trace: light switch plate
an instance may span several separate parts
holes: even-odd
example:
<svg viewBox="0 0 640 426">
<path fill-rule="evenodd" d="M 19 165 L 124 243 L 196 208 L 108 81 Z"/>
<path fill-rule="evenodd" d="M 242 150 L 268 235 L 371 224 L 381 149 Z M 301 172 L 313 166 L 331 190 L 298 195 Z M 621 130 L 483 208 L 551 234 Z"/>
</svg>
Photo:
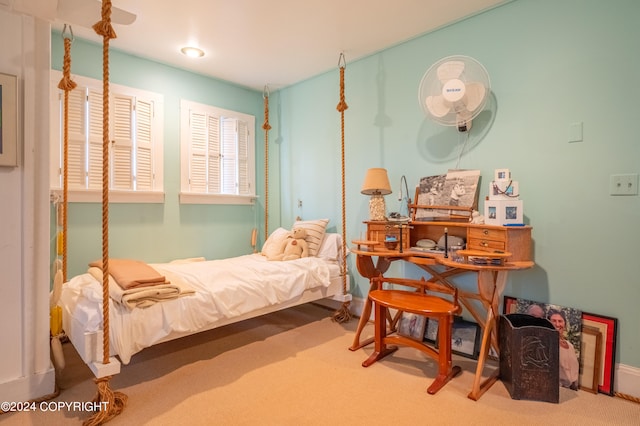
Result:
<svg viewBox="0 0 640 426">
<path fill-rule="evenodd" d="M 569 127 L 568 138 L 569 143 L 576 142 L 582 142 L 583 140 L 583 123 L 581 122 L 574 122 L 576 123 L 571 123 Z"/>
</svg>

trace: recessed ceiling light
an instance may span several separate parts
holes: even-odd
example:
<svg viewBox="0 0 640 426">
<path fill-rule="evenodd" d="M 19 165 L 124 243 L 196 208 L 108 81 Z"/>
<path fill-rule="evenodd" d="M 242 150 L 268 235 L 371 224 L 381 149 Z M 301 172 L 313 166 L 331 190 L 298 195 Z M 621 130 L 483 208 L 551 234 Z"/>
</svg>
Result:
<svg viewBox="0 0 640 426">
<path fill-rule="evenodd" d="M 198 48 L 194 47 L 183 47 L 181 50 L 182 53 L 189 57 L 196 58 L 203 57 L 204 55 L 204 51 Z"/>
</svg>

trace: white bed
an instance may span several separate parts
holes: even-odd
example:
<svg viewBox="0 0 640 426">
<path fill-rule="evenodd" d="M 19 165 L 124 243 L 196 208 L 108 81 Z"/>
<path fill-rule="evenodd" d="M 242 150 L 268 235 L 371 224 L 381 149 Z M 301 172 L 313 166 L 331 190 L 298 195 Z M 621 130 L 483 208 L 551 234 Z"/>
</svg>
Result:
<svg viewBox="0 0 640 426">
<path fill-rule="evenodd" d="M 145 308 L 130 308 L 110 298 L 110 355 L 117 355 L 122 363 L 128 364 L 133 355 L 145 348 L 160 343 L 301 304 L 330 297 L 344 302 L 341 253 L 342 244 L 341 235 L 327 233 L 316 256 L 287 261 L 270 261 L 260 253 L 225 259 L 206 261 L 182 261 L 150 265 L 169 280 L 192 289 L 192 293 L 168 300 L 161 301 Z M 59 303 L 63 311 L 63 328 L 85 363 L 102 363 L 102 283 L 88 272 L 72 278 L 64 285 Z"/>
</svg>

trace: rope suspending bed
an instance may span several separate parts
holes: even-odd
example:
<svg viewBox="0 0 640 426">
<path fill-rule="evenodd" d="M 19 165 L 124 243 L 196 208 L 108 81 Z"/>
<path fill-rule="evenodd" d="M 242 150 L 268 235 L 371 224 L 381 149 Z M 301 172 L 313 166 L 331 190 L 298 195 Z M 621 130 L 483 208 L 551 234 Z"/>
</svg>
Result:
<svg viewBox="0 0 640 426">
<path fill-rule="evenodd" d="M 105 408 L 84 422 L 87 426 L 105 423 L 122 412 L 127 402 L 127 396 L 120 392 L 115 392 L 110 389 L 109 383 L 112 376 L 120 372 L 120 362 L 114 357 L 110 356 L 110 332 L 113 325 L 109 325 L 112 314 L 118 314 L 119 308 L 114 312 L 109 313 L 111 297 L 109 290 L 110 283 L 108 211 L 109 199 L 109 64 L 109 39 L 117 37 L 110 22 L 111 4 L 110 0 L 105 0 L 102 5 L 102 20 L 94 25 L 93 29 L 103 37 L 103 91 L 102 210 L 102 252 L 101 279 L 95 281 L 102 297 L 101 307 L 95 307 L 102 312 L 100 328 L 85 332 L 78 328 L 78 334 L 72 333 L 87 351 L 86 343 L 91 341 L 91 335 L 102 341 L 101 351 L 94 352 L 97 356 L 82 356 L 96 377 L 95 381 L 98 390 L 93 402 Z M 331 296 L 343 302 L 342 309 L 334 315 L 334 320 L 342 322 L 350 320 L 349 303 L 351 296 L 347 291 L 346 258 L 343 254 L 341 265 L 338 258 L 332 259 L 337 273 L 331 279 L 328 267 L 323 264 L 314 265 L 314 271 L 322 270 L 326 272 L 326 279 L 322 286 L 308 288 L 299 298 L 282 301 L 282 308 Z M 338 110 L 342 113 L 342 213 L 343 229 L 341 243 L 333 245 L 346 254 L 346 244 L 343 238 L 346 234 L 345 201 L 345 188 L 344 111 L 346 107 L 344 100 L 344 66 L 341 66 L 341 103 Z M 265 235 L 268 235 L 269 151 L 269 91 L 266 85 L 263 95 L 265 111 L 263 127 L 265 133 Z M 59 88 L 65 91 L 64 124 L 66 133 L 69 92 L 77 86 L 70 80 L 70 40 L 65 40 L 65 53 L 64 74 Z M 68 137 L 65 132 L 64 141 L 64 197 L 62 213 L 64 219 L 61 245 L 64 259 L 66 260 L 67 210 L 67 168 Z M 248 318 L 278 309 L 270 307 L 260 308 L 242 315 Z M 237 320 L 231 317 L 207 325 L 208 329 L 232 322 Z M 65 323 L 65 329 L 69 326 L 72 332 L 76 330 L 74 317 L 70 317 L 71 324 Z M 68 282 L 66 267 L 61 267 L 64 271 L 64 282 Z M 122 352 L 116 348 L 115 354 L 122 357 Z M 66 287 L 65 294 L 74 294 Z M 338 291 L 341 280 L 342 294 Z M 335 238 L 326 241 L 341 241 Z M 72 309 L 68 303 L 64 307 Z M 168 339 L 179 337 L 171 335 Z M 344 62 L 342 54 L 340 61 Z M 302 278 L 296 282 L 303 282 Z M 76 340 L 72 340 L 76 347 Z"/>
<path fill-rule="evenodd" d="M 340 99 L 336 109 L 341 113 L 341 160 L 342 214 L 342 254 L 342 262 L 343 298 L 344 300 L 340 309 L 334 313 L 333 320 L 339 323 L 347 322 L 353 317 L 349 309 L 350 302 L 350 298 L 347 291 L 346 243 L 346 195 L 345 174 L 346 170 L 345 163 L 345 125 L 344 114 L 348 107 L 345 100 L 345 92 L 344 73 L 346 66 L 345 56 L 342 52 L 339 57 L 338 65 L 340 73 Z"/>
<path fill-rule="evenodd" d="M 103 359 L 102 364 L 106 366 L 110 363 L 109 348 L 109 299 L 109 251 L 108 244 L 109 240 L 108 229 L 109 179 L 109 97 L 110 90 L 109 83 L 109 51 L 110 39 L 117 37 L 111 23 L 111 0 L 102 0 L 102 19 L 93 26 L 95 32 L 103 37 L 103 126 L 102 191 L 102 266 L 103 280 L 102 284 L 103 294 Z M 120 392 L 115 392 L 110 389 L 109 382 L 112 375 L 102 375 L 96 374 L 95 383 L 99 389 L 93 403 L 102 403 L 105 409 L 98 411 L 83 423 L 86 425 L 97 425 L 106 422 L 122 412 L 127 402 L 127 396 Z"/>
<path fill-rule="evenodd" d="M 264 122 L 262 127 L 265 131 L 265 241 L 269 234 L 268 230 L 269 210 L 269 140 L 269 131 L 271 127 L 269 123 L 269 97 L 270 93 L 267 85 L 266 84 L 263 91 L 264 109 Z"/>
</svg>

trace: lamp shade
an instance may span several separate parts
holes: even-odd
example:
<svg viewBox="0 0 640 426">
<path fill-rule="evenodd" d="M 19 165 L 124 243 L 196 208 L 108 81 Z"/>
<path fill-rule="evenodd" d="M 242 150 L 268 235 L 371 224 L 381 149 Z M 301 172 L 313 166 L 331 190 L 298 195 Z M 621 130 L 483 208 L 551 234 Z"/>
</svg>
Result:
<svg viewBox="0 0 640 426">
<path fill-rule="evenodd" d="M 361 191 L 362 194 L 369 195 L 386 195 L 392 192 L 386 169 L 382 168 L 369 168 L 367 171 Z"/>
</svg>

